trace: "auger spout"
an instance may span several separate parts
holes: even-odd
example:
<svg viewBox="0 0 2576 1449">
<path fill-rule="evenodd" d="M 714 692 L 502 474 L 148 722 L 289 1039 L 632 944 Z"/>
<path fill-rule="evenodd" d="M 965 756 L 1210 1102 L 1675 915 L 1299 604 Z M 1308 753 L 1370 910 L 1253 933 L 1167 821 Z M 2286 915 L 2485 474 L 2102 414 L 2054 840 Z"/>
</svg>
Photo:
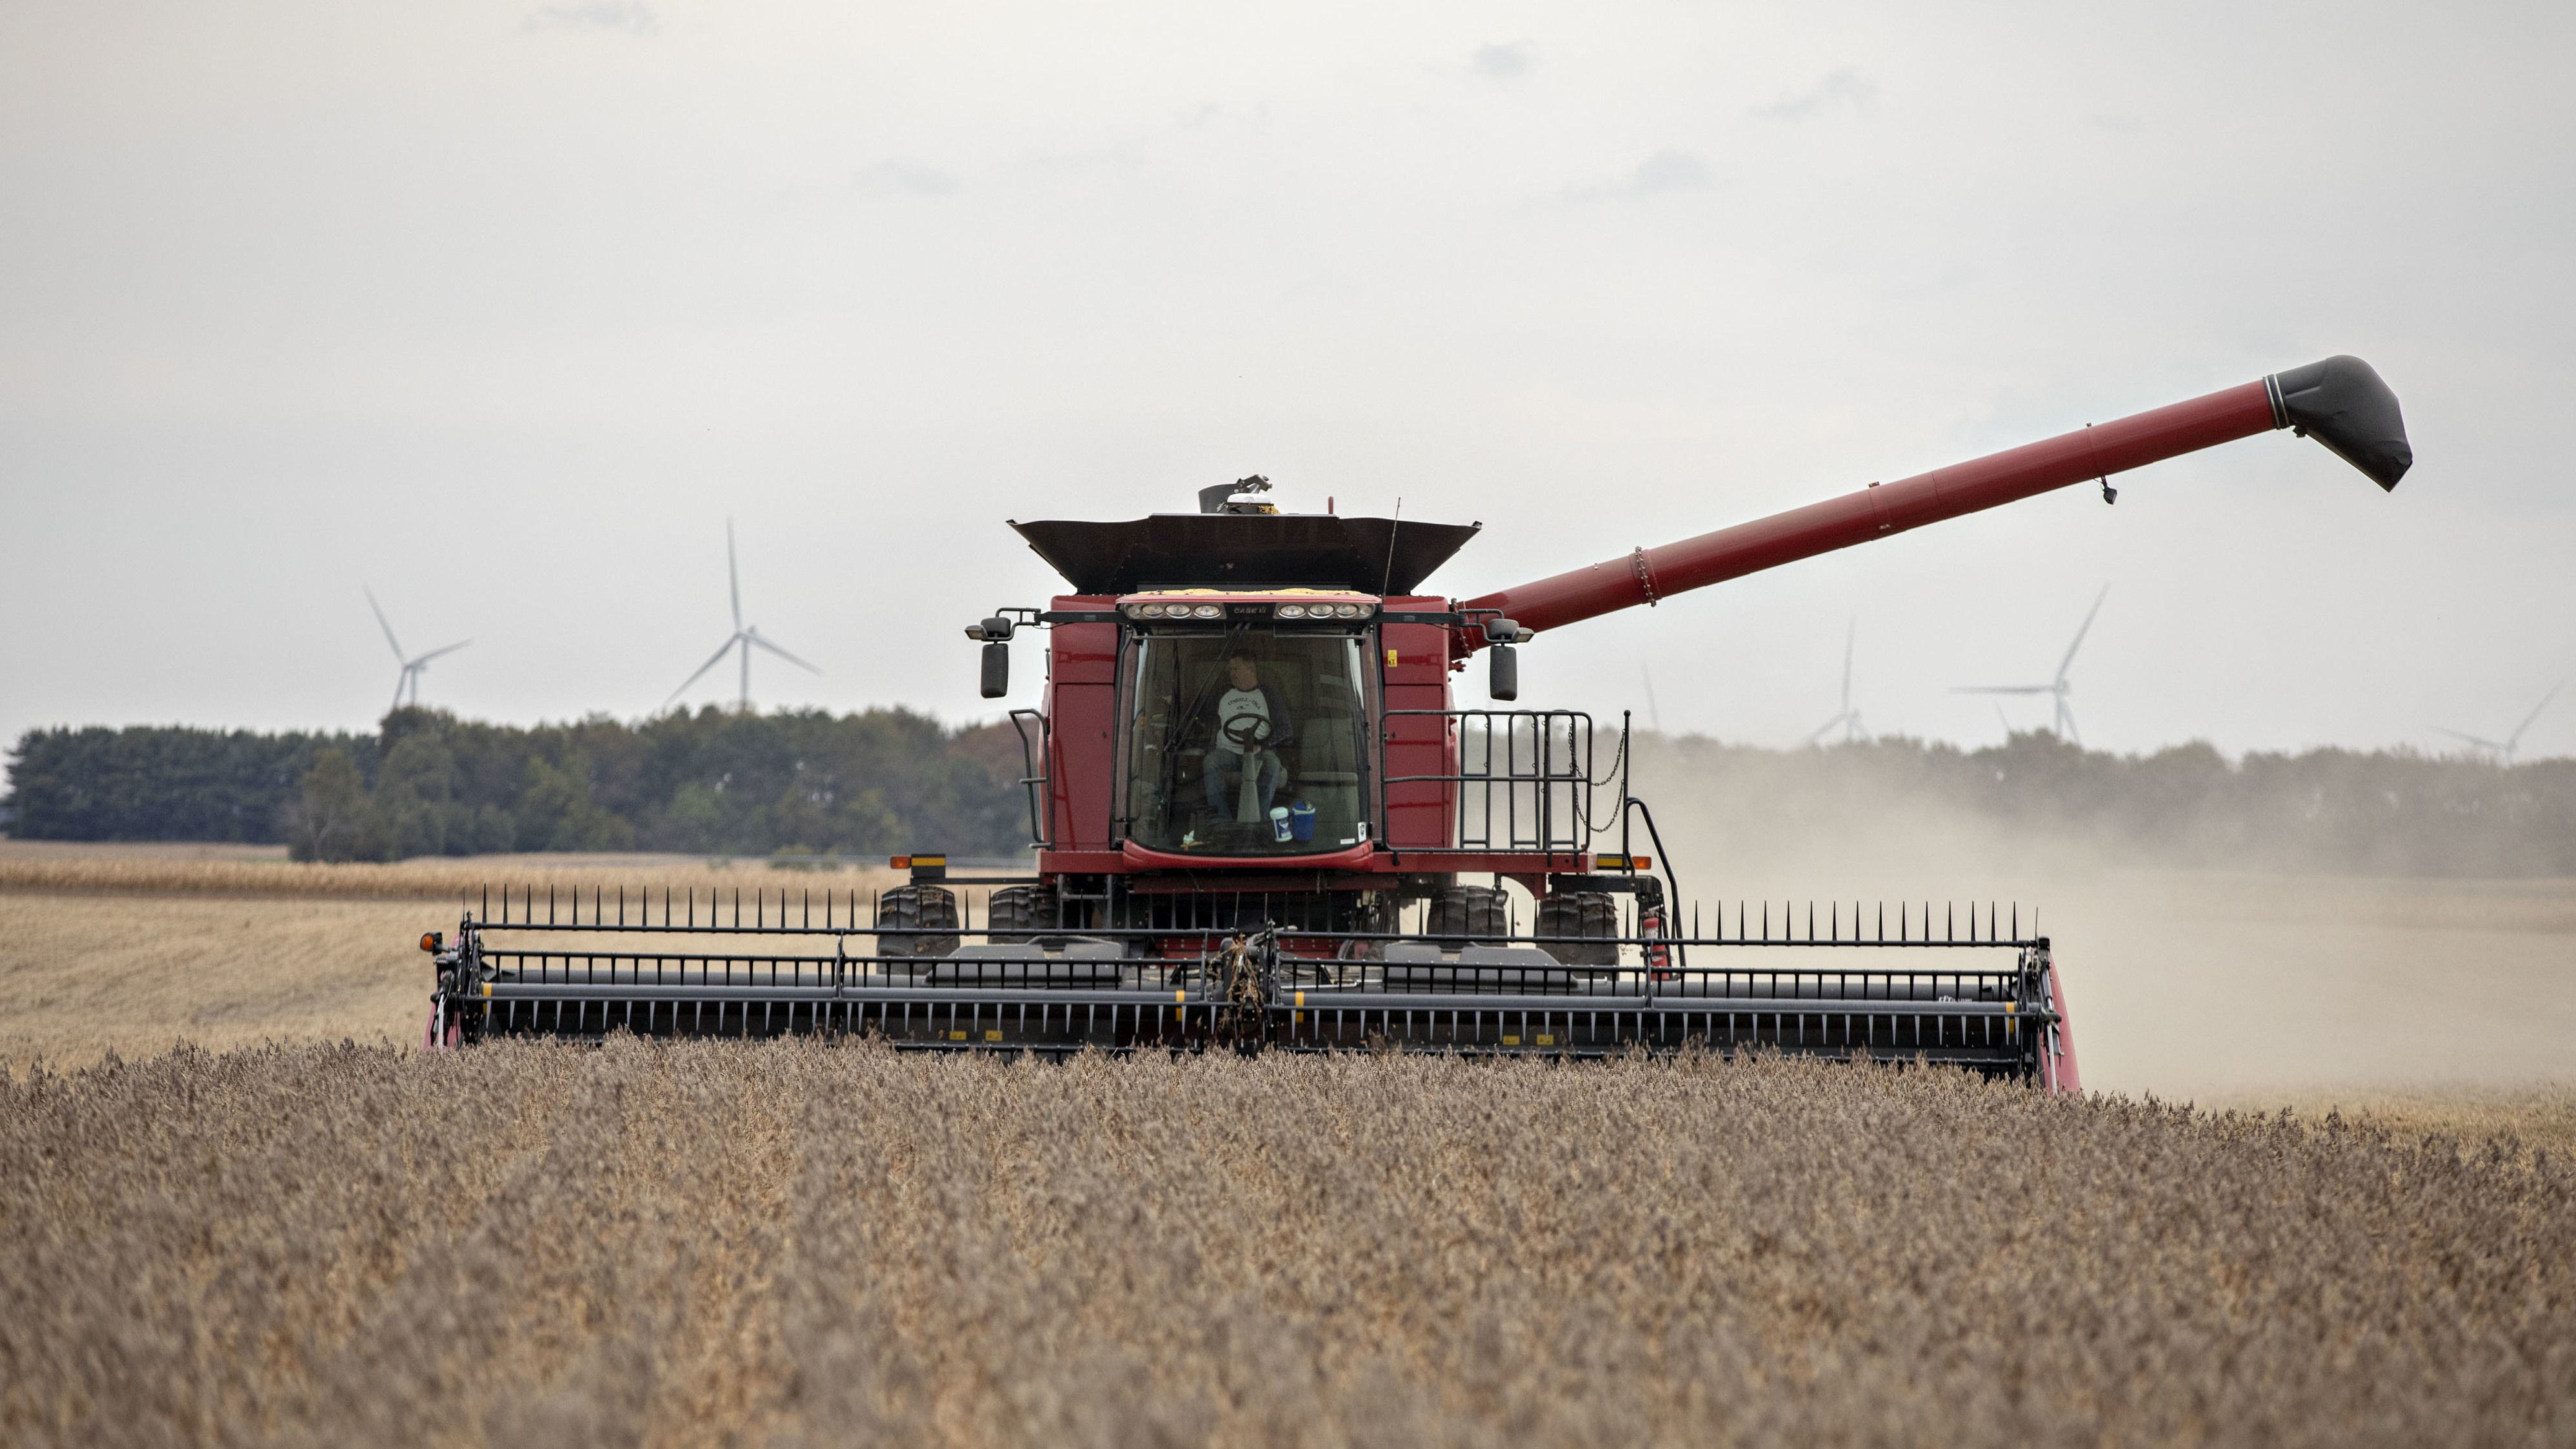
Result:
<svg viewBox="0 0 2576 1449">
<path fill-rule="evenodd" d="M 1542 631 L 2083 482 L 2092 481 L 2262 433 L 2289 427 L 2320 442 L 2386 489 L 2392 489 L 2413 462 L 2396 397 L 2368 364 L 2352 356 L 2337 356 L 2231 388 L 1789 511 L 1470 599 L 1457 605 L 1462 611 L 1496 611 L 1527 629 Z M 1459 652 L 1470 652 L 1486 641 L 1473 629 L 1457 631 Z"/>
</svg>

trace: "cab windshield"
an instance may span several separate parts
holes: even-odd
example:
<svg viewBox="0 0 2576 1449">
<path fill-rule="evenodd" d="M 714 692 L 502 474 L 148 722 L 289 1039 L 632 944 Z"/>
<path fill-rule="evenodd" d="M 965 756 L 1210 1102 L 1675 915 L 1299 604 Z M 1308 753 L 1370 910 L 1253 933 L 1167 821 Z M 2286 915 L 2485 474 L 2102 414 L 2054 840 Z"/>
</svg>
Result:
<svg viewBox="0 0 2576 1449">
<path fill-rule="evenodd" d="M 1152 633 L 1134 638 L 1126 666 L 1126 836 L 1157 851 L 1218 856 L 1299 855 L 1345 851 L 1366 838 L 1363 774 L 1366 709 L 1365 640 L 1357 634 L 1283 631 L 1256 625 L 1200 634 Z"/>
</svg>

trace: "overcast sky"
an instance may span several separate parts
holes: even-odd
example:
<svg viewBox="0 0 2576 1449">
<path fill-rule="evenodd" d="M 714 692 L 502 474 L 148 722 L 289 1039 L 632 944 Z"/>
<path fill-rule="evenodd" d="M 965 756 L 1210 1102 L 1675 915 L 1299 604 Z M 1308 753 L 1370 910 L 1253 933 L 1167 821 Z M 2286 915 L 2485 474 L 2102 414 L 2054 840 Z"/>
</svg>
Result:
<svg viewBox="0 0 2576 1449">
<path fill-rule="evenodd" d="M 727 636 L 724 521 L 739 529 L 746 618 L 824 671 L 756 664 L 758 703 L 986 715 L 962 624 L 1056 587 L 1002 520 L 1185 511 L 1199 486 L 1266 472 L 1283 506 L 1486 524 L 1431 586 L 1462 597 L 2351 351 L 2373 362 L 2401 395 L 2419 463 L 2390 496 L 2310 442 L 2267 436 L 2126 476 L 2116 508 L 2076 489 L 1558 631 L 1524 653 L 1524 703 L 1649 712 L 1667 728 L 1787 745 L 1835 712 L 1846 626 L 1856 621 L 1855 703 L 1870 728 L 1983 744 L 2001 734 L 1993 703 L 1952 686 L 2046 680 L 2098 589 L 2111 592 L 2072 673 L 2084 739 L 2109 748 L 2444 745 L 2432 725 L 2500 736 L 2576 664 L 2576 495 L 2565 463 L 2576 326 L 2576 27 L 2566 6 L 2188 5 L 812 5 L 671 0 L 408 5 L 13 0 L 0 19 L 0 735 L 60 722 L 371 728 L 398 673 L 361 590 L 372 585 L 409 650 L 474 640 L 428 669 L 423 701 L 493 720 L 648 714 Z M 2523 753 L 2576 753 L 2575 690 L 2532 725 Z M 1035 702 L 1036 651 L 1022 647 L 1016 703 Z"/>
</svg>

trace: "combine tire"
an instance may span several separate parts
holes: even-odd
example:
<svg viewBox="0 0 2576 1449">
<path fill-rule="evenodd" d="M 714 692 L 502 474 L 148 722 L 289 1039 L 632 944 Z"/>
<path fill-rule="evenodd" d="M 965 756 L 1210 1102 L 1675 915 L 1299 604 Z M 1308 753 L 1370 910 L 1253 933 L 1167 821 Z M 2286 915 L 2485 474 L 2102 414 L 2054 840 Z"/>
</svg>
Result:
<svg viewBox="0 0 2576 1449">
<path fill-rule="evenodd" d="M 1540 941 L 1541 948 L 1560 962 L 1569 965 L 1616 967 L 1620 951 L 1614 938 L 1621 934 L 1617 902 L 1608 892 L 1573 892 L 1549 896 L 1539 902 L 1535 934 L 1542 937 L 1604 938 L 1596 940 Z"/>
<path fill-rule="evenodd" d="M 1477 944 L 1499 944 L 1510 936 L 1509 907 L 1506 893 L 1493 887 L 1454 886 L 1437 889 L 1430 899 L 1426 933 L 1433 936 L 1467 937 Z M 1456 943 L 1442 942 L 1443 947 L 1453 949 Z"/>
<path fill-rule="evenodd" d="M 879 954 L 889 957 L 946 957 L 958 949 L 959 917 L 954 893 L 943 886 L 909 885 L 885 891 L 878 900 L 876 923 L 882 933 L 877 938 Z M 925 928 L 919 935 L 899 928 Z"/>
<path fill-rule="evenodd" d="M 1035 933 L 1060 931 L 1059 906 L 1056 892 L 1049 886 L 1013 886 L 995 890 L 989 899 L 989 942 L 1017 944 L 1029 942 Z"/>
</svg>

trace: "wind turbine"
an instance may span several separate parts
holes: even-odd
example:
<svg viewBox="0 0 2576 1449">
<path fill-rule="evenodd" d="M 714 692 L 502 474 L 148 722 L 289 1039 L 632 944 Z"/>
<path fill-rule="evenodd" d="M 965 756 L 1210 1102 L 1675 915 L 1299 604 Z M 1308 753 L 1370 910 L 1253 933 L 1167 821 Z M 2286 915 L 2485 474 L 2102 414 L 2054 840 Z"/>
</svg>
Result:
<svg viewBox="0 0 2576 1449">
<path fill-rule="evenodd" d="M 2511 768 L 2519 740 L 2563 685 L 2554 686 L 2505 740 L 2495 741 L 2436 726 L 2435 732 L 2447 735 L 2493 754 L 2504 767 Z"/>
<path fill-rule="evenodd" d="M 740 686 L 738 709 L 749 712 L 749 666 L 753 647 L 764 649 L 819 676 L 821 670 L 759 635 L 756 626 L 743 625 L 739 596 L 739 584 L 732 523 L 729 518 L 726 525 L 729 576 L 734 632 L 722 646 L 664 702 L 665 708 L 725 658 L 726 653 L 740 649 Z"/>
<path fill-rule="evenodd" d="M 1856 636 L 1856 619 L 1847 626 L 1846 653 L 1842 681 L 1840 712 L 1820 726 L 1807 737 L 1803 744 L 1814 745 L 1839 725 L 1844 730 L 1843 743 L 1850 743 L 1866 736 L 1861 717 L 1851 703 L 1851 687 L 1854 640 Z"/>
<path fill-rule="evenodd" d="M 2054 705 L 2053 729 L 2061 737 L 2080 746 L 2081 742 L 2069 698 L 2072 687 L 2068 675 L 2073 660 L 2107 594 L 2108 588 L 2106 584 L 2074 637 L 2053 679 L 2048 684 L 2013 686 L 1961 687 L 1953 692 L 2029 695 L 2045 694 L 2052 696 Z"/>
<path fill-rule="evenodd" d="M 417 705 L 419 679 L 431 660 L 464 647 L 472 641 L 466 640 L 414 657 L 407 657 L 395 636 L 385 615 L 369 587 L 361 586 L 401 668 L 390 709 L 402 707 L 406 702 L 406 691 L 409 695 L 408 704 Z"/>
</svg>

